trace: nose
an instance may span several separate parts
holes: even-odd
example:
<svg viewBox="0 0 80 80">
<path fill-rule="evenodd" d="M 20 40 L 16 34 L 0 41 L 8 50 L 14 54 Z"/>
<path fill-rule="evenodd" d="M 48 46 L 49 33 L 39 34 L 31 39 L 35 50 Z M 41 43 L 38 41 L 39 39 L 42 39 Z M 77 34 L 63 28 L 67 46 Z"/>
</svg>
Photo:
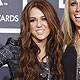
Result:
<svg viewBox="0 0 80 80">
<path fill-rule="evenodd" d="M 79 13 L 80 9 L 80 0 L 77 5 L 77 10 Z"/>
<path fill-rule="evenodd" d="M 37 27 L 41 27 L 42 25 L 40 20 L 38 20 L 37 23 Z"/>
</svg>

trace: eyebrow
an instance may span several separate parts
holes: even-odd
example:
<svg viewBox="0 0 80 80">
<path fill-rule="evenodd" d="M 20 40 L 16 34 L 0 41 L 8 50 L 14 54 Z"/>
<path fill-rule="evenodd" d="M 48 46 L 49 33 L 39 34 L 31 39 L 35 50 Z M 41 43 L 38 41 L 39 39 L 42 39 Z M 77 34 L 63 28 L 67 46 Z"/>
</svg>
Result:
<svg viewBox="0 0 80 80">
<path fill-rule="evenodd" d="M 70 0 L 73 1 L 77 1 L 75 0 Z"/>
<path fill-rule="evenodd" d="M 29 17 L 32 18 L 36 18 L 34 17 Z"/>
<path fill-rule="evenodd" d="M 32 18 L 37 18 L 35 16 L 33 17 L 29 17 Z M 44 17 L 46 16 L 42 16 L 40 17 Z"/>
</svg>

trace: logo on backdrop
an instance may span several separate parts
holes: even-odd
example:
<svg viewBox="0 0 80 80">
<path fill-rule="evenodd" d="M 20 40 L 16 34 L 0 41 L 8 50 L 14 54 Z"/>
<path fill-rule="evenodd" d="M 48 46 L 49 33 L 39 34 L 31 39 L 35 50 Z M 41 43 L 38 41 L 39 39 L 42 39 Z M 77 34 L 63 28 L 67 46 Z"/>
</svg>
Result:
<svg viewBox="0 0 80 80">
<path fill-rule="evenodd" d="M 0 6 L 4 5 L 8 5 L 8 3 L 3 3 L 2 0 L 0 0 Z"/>
<path fill-rule="evenodd" d="M 3 4 L 1 0 L 0 1 L 0 6 L 4 5 Z"/>
<path fill-rule="evenodd" d="M 19 20 L 20 22 L 20 18 L 22 10 L 22 0 L 3 0 L 5 1 L 1 0 L 0 1 L 0 28 L 19 28 L 20 27 L 19 22 L 20 24 Z"/>
<path fill-rule="evenodd" d="M 59 8 L 65 8 L 64 0 L 59 0 Z"/>
</svg>

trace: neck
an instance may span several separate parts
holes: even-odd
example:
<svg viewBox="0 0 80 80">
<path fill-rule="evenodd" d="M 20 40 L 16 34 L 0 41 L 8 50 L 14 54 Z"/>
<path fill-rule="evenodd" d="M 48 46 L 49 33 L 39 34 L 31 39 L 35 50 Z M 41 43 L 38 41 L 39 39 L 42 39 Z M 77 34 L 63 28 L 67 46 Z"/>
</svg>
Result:
<svg viewBox="0 0 80 80">
<path fill-rule="evenodd" d="M 37 44 L 39 47 L 41 51 L 39 55 L 38 53 L 38 60 L 41 61 L 42 61 L 42 59 L 46 54 L 45 48 L 46 44 L 45 42 L 40 42 L 42 43 L 37 43 Z M 43 61 L 45 62 L 46 60 L 44 57 Z"/>
<path fill-rule="evenodd" d="M 78 32 L 79 38 L 80 36 L 80 30 L 79 28 Z"/>
<path fill-rule="evenodd" d="M 45 51 L 47 39 L 41 40 L 37 40 L 33 38 L 34 42 L 37 44 L 40 49 L 40 53 L 38 55 L 38 59 L 41 63 L 42 59 L 44 63 L 46 60 L 46 58 L 43 59 L 44 56 L 45 58 L 46 52 L 47 51 Z"/>
<path fill-rule="evenodd" d="M 75 36 L 78 40 L 80 37 L 80 30 L 77 30 Z"/>
</svg>

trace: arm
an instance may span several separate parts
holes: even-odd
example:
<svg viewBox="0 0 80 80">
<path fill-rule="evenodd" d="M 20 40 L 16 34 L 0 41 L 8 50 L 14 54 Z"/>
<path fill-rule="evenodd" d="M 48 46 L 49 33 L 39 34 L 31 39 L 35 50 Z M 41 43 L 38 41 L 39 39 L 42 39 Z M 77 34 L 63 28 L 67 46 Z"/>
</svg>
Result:
<svg viewBox="0 0 80 80">
<path fill-rule="evenodd" d="M 8 60 L 12 58 L 13 57 L 13 53 L 17 53 L 19 51 L 20 47 L 20 40 L 15 40 L 11 38 L 8 38 L 8 39 L 5 46 L 1 47 L 0 50 L 0 67 L 4 65 L 4 64 L 8 64 Z"/>
</svg>

